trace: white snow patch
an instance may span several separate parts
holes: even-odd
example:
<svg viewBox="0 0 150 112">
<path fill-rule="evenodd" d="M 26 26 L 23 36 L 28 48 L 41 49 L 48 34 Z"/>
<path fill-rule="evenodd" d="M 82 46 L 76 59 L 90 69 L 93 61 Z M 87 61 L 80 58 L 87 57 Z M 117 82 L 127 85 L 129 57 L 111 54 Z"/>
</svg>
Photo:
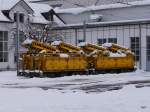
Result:
<svg viewBox="0 0 150 112">
<path fill-rule="evenodd" d="M 113 46 L 112 45 L 112 43 L 105 43 L 101 45 L 105 48 Z"/>
<path fill-rule="evenodd" d="M 50 44 L 56 46 L 61 44 L 63 42 L 61 41 L 55 41 Z"/>
<path fill-rule="evenodd" d="M 70 56 L 68 54 L 60 53 L 60 55 L 59 53 L 60 57 L 64 58 L 68 58 Z"/>
<path fill-rule="evenodd" d="M 48 21 L 41 15 L 32 15 L 34 16 L 30 16 L 30 19 L 32 23 L 36 23 L 47 24 L 51 22 L 49 21 Z"/>
<path fill-rule="evenodd" d="M 90 17 L 90 19 L 95 21 L 102 18 L 103 16 L 104 15 L 95 14 L 91 14 Z"/>
<path fill-rule="evenodd" d="M 52 8 L 51 6 L 47 4 L 37 3 L 29 3 L 29 5 L 35 12 L 35 13 L 39 14 L 50 11 Z"/>
<path fill-rule="evenodd" d="M 46 53 L 46 50 L 42 50 L 38 53 L 42 53 L 40 54 L 45 53 Z"/>
<path fill-rule="evenodd" d="M 64 9 L 56 8 L 54 9 L 56 13 L 70 13 L 76 15 L 83 12 L 87 10 L 88 9 L 84 8 L 80 7 L 81 8 L 72 8 Z"/>
<path fill-rule="evenodd" d="M 0 21 L 10 21 L 7 17 L 6 19 L 6 15 L 5 17 L 4 15 L 0 10 Z"/>
<path fill-rule="evenodd" d="M 109 57 L 126 57 L 126 54 L 117 52 L 118 53 L 114 53 L 110 52 L 109 55 Z"/>
<path fill-rule="evenodd" d="M 0 10 L 9 10 L 19 2 L 21 0 L 0 0 Z"/>
<path fill-rule="evenodd" d="M 42 3 L 38 4 L 40 3 L 29 3 L 29 6 L 34 10 L 34 14 L 30 16 L 31 22 L 34 23 L 39 23 L 46 24 L 51 23 L 49 21 L 45 19 L 42 15 L 42 13 L 47 12 L 48 12 L 52 9 L 49 5 L 45 4 L 40 4 Z"/>
<path fill-rule="evenodd" d="M 88 43 L 89 42 L 81 42 L 77 45 L 80 47 L 86 46 Z"/>
<path fill-rule="evenodd" d="M 55 22 L 59 25 L 61 26 L 65 25 L 58 17 L 54 15 L 53 17 L 54 21 Z"/>
<path fill-rule="evenodd" d="M 119 111 L 123 110 L 126 112 L 149 112 L 150 110 L 149 103 L 150 105 L 150 98 L 149 100 L 150 94 L 150 89 L 147 87 L 138 89 L 132 86 L 127 86 L 121 90 L 115 91 L 106 92 L 99 94 L 94 94 L 96 93 L 91 94 L 87 94 L 79 91 L 79 92 L 74 93 L 70 92 L 66 92 L 62 93 L 57 91 L 51 90 L 44 91 L 40 89 L 35 88 L 25 89 L 18 89 L 0 88 L 1 92 L 0 93 L 0 101 L 1 99 L 0 106 L 1 104 L 0 110 L 3 112 L 8 112 L 12 111 L 17 112 L 46 112 L 94 112 L 101 112 L 99 111 L 106 112 L 121 112 Z"/>
<path fill-rule="evenodd" d="M 31 43 L 35 40 L 27 38 L 23 43 L 24 44 L 33 44 Z"/>
<path fill-rule="evenodd" d="M 74 88 L 87 86 L 88 85 L 93 86 L 91 85 L 103 84 L 101 85 L 108 84 L 125 83 L 129 81 L 139 81 L 150 80 L 150 73 L 140 70 L 136 70 L 138 71 L 130 73 L 112 74 L 89 75 L 88 76 L 84 75 L 71 76 L 69 77 L 67 76 L 59 78 L 33 78 L 17 77 L 15 72 L 10 71 L 0 72 L 0 111 L 3 112 L 11 112 L 9 111 L 18 112 L 74 112 L 101 112 L 99 111 L 106 112 L 118 112 L 122 111 L 127 112 L 150 112 L 150 87 L 137 88 L 133 85 L 124 86 L 123 89 L 113 91 L 109 91 L 100 93 L 86 93 L 80 90 L 75 90 Z M 63 85 L 66 84 L 71 84 L 68 88 L 64 86 L 65 90 L 54 90 L 50 89 L 48 90 L 44 90 L 38 87 L 55 87 L 58 85 Z"/>
</svg>

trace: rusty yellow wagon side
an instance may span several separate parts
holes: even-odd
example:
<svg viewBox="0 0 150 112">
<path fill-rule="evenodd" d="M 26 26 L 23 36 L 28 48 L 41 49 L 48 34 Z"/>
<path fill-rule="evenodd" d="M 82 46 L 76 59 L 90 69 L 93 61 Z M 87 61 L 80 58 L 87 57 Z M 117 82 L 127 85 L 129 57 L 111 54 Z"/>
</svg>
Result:
<svg viewBox="0 0 150 112">
<path fill-rule="evenodd" d="M 134 63 L 134 58 L 133 56 L 117 57 L 102 56 L 98 56 L 100 57 L 94 58 L 94 67 L 96 71 L 105 70 L 115 70 L 117 71 L 118 69 L 118 72 L 124 71 L 127 70 L 125 71 L 130 71 L 134 70 L 134 66 L 135 62 Z"/>
<path fill-rule="evenodd" d="M 22 75 L 27 75 L 32 77 L 33 76 L 47 76 L 51 77 L 66 75 L 77 73 L 85 73 L 87 70 L 87 64 L 86 57 L 78 55 L 79 56 L 73 57 L 60 57 L 60 54 L 46 54 L 34 55 L 24 54 L 24 56 L 22 58 L 22 69 L 21 71 Z"/>
</svg>

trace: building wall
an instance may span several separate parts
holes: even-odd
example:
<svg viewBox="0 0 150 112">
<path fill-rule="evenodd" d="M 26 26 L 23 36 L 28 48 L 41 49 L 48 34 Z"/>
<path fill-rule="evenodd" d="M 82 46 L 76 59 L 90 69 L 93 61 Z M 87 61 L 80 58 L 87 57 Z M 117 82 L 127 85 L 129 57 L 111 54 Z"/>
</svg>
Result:
<svg viewBox="0 0 150 112">
<path fill-rule="evenodd" d="M 16 53 L 16 35 L 15 37 L 16 33 L 16 26 L 17 26 L 15 21 L 14 20 L 14 14 L 17 13 L 17 10 L 20 14 L 21 12 L 24 16 L 24 22 L 22 23 L 23 22 L 19 22 L 19 28 L 20 32 L 24 32 L 25 33 L 29 32 L 29 24 L 30 26 L 29 21 L 29 15 L 28 17 L 29 13 L 28 10 L 25 9 L 27 8 L 22 6 L 22 2 L 20 2 L 11 10 L 10 10 L 9 14 L 10 18 L 13 18 L 11 19 L 15 22 L 10 24 L 8 30 L 7 28 L 9 37 L 9 43 L 8 41 L 9 45 L 9 48 L 8 46 L 9 51 L 9 53 L 8 51 L 9 57 L 8 68 L 13 69 L 17 68 L 16 67 L 16 59 L 15 59 L 17 54 Z M 8 67 L 5 66 L 1 63 L 4 69 Z M 22 39 L 21 39 L 19 40 L 24 40 Z M 21 36 L 20 38 L 22 38 Z"/>
<path fill-rule="evenodd" d="M 9 17 L 10 15 L 10 19 L 11 17 L 13 21 L 14 19 L 14 14 L 18 12 L 24 14 L 24 21 L 22 24 L 21 22 L 19 23 L 20 27 L 19 25 L 20 31 L 28 32 L 29 30 L 29 24 L 30 26 L 29 21 L 29 14 L 32 13 L 27 10 L 29 8 L 24 6 L 24 8 L 22 4 L 24 3 L 20 2 L 11 10 L 10 9 Z M 13 27 L 16 27 L 16 22 L 14 22 Z"/>
<path fill-rule="evenodd" d="M 8 33 L 8 42 L 7 46 L 8 44 L 7 48 L 9 53 L 8 54 L 8 61 L 6 62 L 0 62 L 0 68 L 3 69 L 10 68 L 8 67 L 12 66 L 12 59 L 13 61 L 12 52 L 12 48 L 11 50 L 12 46 L 12 42 L 11 44 L 12 38 L 11 37 L 11 33 Z M 0 31 L 4 31 L 11 32 L 11 23 L 0 23 Z M 4 48 L 4 45 L 3 46 Z M 13 68 L 14 68 L 14 67 L 13 66 Z"/>
<path fill-rule="evenodd" d="M 16 26 L 17 26 L 15 21 L 14 20 L 14 14 L 18 11 L 20 13 L 24 14 L 24 21 L 23 23 L 19 22 L 19 28 L 20 32 L 24 32 L 22 33 L 27 34 L 28 34 L 30 30 L 31 32 L 37 30 L 35 31 L 39 31 L 39 32 L 43 30 L 43 27 L 46 25 L 40 24 L 31 24 L 29 20 L 29 16 L 28 15 L 33 13 L 30 8 L 30 11 L 28 6 L 27 8 L 23 1 L 21 1 L 10 10 L 9 15 L 13 22 L 9 23 L 0 22 L 0 31 L 7 31 L 8 33 L 8 43 L 7 47 L 8 51 L 8 61 L 6 62 L 0 62 L 0 70 L 11 69 L 16 69 L 16 58 L 15 60 L 16 52 Z M 23 40 L 22 37 L 24 36 L 20 37 L 20 44 Z"/>
<path fill-rule="evenodd" d="M 139 40 L 139 48 L 136 46 L 138 46 L 136 41 L 134 44 L 132 41 L 132 45 L 135 45 L 134 49 L 140 51 L 140 53 L 138 54 L 140 58 L 136 63 L 136 65 L 144 70 L 146 70 L 150 71 L 150 60 L 148 60 L 147 53 L 147 39 L 146 41 L 147 36 L 150 36 L 150 24 L 144 24 L 140 25 L 139 24 L 135 25 L 127 25 L 117 26 L 99 27 L 87 28 L 86 31 L 86 42 L 89 42 L 94 44 L 98 44 L 98 40 L 101 39 L 105 39 L 106 37 L 106 42 L 109 42 L 109 38 L 117 38 L 117 43 L 126 47 L 131 48 L 131 38 L 137 37 Z M 64 41 L 74 44 L 74 45 L 79 43 L 79 40 L 83 40 L 83 29 L 66 29 L 66 31 L 63 27 L 63 30 L 58 30 L 54 32 L 60 35 L 63 35 L 64 39 Z"/>
</svg>

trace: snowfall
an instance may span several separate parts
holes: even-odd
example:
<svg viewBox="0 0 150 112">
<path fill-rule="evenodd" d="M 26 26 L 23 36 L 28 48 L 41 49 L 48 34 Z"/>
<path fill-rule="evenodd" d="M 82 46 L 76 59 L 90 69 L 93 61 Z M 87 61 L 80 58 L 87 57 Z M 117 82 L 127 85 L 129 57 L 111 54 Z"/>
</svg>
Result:
<svg viewBox="0 0 150 112">
<path fill-rule="evenodd" d="M 0 72 L 0 112 L 150 112 L 150 73 L 140 70 L 136 70 L 138 71 L 127 73 L 114 74 L 110 74 L 88 75 L 89 76 L 84 75 L 68 76 L 56 78 L 33 78 L 19 77 L 16 75 L 16 71 L 4 71 Z"/>
</svg>

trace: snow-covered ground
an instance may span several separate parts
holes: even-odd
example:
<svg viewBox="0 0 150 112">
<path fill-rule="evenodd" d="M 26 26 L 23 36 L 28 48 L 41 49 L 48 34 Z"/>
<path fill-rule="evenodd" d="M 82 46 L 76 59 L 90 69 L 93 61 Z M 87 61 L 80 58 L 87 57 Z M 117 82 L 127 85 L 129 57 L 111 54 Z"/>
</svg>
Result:
<svg viewBox="0 0 150 112">
<path fill-rule="evenodd" d="M 102 74 L 98 75 L 80 76 L 73 76 L 57 78 L 33 78 L 17 77 L 15 72 L 0 72 L 0 112 L 101 112 L 142 112 L 150 112 L 150 73 L 138 70 L 135 72 L 130 73 L 112 74 Z"/>
</svg>

